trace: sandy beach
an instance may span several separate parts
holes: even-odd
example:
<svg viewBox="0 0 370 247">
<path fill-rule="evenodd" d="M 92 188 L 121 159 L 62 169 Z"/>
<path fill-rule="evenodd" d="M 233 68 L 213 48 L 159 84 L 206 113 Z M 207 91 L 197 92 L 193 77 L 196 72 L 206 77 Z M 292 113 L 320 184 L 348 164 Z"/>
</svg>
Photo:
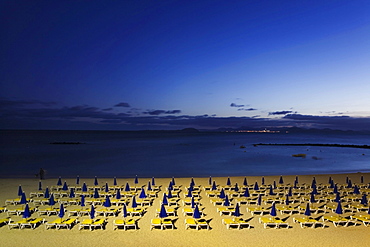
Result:
<svg viewBox="0 0 370 247">
<path fill-rule="evenodd" d="M 151 229 L 151 219 L 156 218 L 156 210 L 160 208 L 160 202 L 171 178 L 155 178 L 156 185 L 161 187 L 157 197 L 153 199 L 152 206 L 145 206 L 145 213 L 142 217 L 138 216 L 133 217 L 137 222 L 139 229 L 131 229 L 125 230 L 121 229 L 113 230 L 113 219 L 122 219 L 121 212 L 116 216 L 106 216 L 107 222 L 105 229 L 95 229 L 91 231 L 87 229 L 79 230 L 79 222 L 71 230 L 65 229 L 45 229 L 44 223 L 33 229 L 25 228 L 20 230 L 16 228 L 10 230 L 7 225 L 0 226 L 1 246 L 115 246 L 119 245 L 130 246 L 265 246 L 370 246 L 370 227 L 366 227 L 359 221 L 348 225 L 335 227 L 332 222 L 325 222 L 326 228 L 301 228 L 298 223 L 293 222 L 293 218 L 304 213 L 285 214 L 277 213 L 277 217 L 285 220 L 289 227 L 272 228 L 265 229 L 263 224 L 259 222 L 260 215 L 253 215 L 247 211 L 248 204 L 240 204 L 241 217 L 248 220 L 251 228 L 237 229 L 229 229 L 222 223 L 222 219 L 233 218 L 233 216 L 221 215 L 217 211 L 218 205 L 214 206 L 203 187 L 209 185 L 209 178 L 194 178 L 195 186 L 200 186 L 200 207 L 205 215 L 202 217 L 209 221 L 210 229 L 185 229 L 184 220 L 192 216 L 184 216 L 182 210 L 186 207 L 182 204 L 186 191 L 185 187 L 189 186 L 191 178 L 175 178 L 176 186 L 180 186 L 179 199 L 179 205 L 176 210 L 178 216 L 168 216 L 173 220 L 175 229 Z M 30 193 L 38 191 L 39 179 L 0 179 L 0 205 L 10 209 L 18 205 L 5 204 L 5 200 L 18 198 L 18 186 L 21 185 L 28 198 Z M 370 183 L 370 173 L 358 173 L 354 174 L 312 175 L 298 176 L 300 185 L 311 185 L 314 176 L 318 185 L 326 185 L 330 176 L 339 185 L 345 185 L 347 176 L 354 185 L 359 184 L 363 175 L 364 184 Z M 48 178 L 42 181 L 43 190 L 47 187 L 51 188 L 56 186 L 58 178 Z M 117 178 L 118 185 L 123 186 L 129 181 L 130 187 L 134 186 L 134 178 Z M 228 177 L 212 177 L 219 188 L 226 185 Z M 294 184 L 295 176 L 283 176 L 284 184 L 278 186 L 289 186 Z M 266 185 L 279 181 L 280 175 L 264 177 Z M 244 177 L 230 177 L 232 185 L 243 185 Z M 104 186 L 107 181 L 109 186 L 113 186 L 113 178 L 98 178 L 100 186 Z M 22 216 L 12 215 L 8 216 L 6 211 L 0 214 L 0 219 L 10 217 L 15 221 L 22 219 Z M 85 178 L 81 175 L 80 184 L 84 182 L 89 186 L 93 186 L 95 178 Z M 68 217 L 68 213 L 74 206 L 65 205 L 66 211 L 66 218 L 75 218 L 81 221 L 85 216 L 72 216 Z M 257 181 L 260 185 L 263 177 L 246 177 L 249 185 L 253 184 Z M 149 178 L 140 178 L 137 187 L 147 186 Z M 61 179 L 71 186 L 76 184 L 76 178 Z M 48 222 L 58 218 L 58 215 L 42 216 Z M 356 213 L 346 209 L 342 216 L 349 217 Z M 306 205 L 303 199 L 298 196 L 298 200 L 303 200 L 293 204 L 293 206 Z M 238 197 L 230 197 L 234 207 Z M 34 212 L 30 218 L 39 218 L 38 212 Z M 317 199 L 324 197 L 323 193 L 316 196 Z M 316 215 L 312 217 L 322 216 L 324 212 L 320 212 Z M 270 203 L 262 204 L 266 207 L 272 207 Z M 332 211 L 328 212 L 324 215 L 335 215 Z M 29 206 L 34 207 L 34 203 L 30 201 Z M 346 208 L 347 202 L 341 204 Z M 316 203 L 321 206 L 327 203 Z M 121 210 L 123 206 L 116 206 Z M 59 202 L 55 205 L 59 208 Z"/>
</svg>

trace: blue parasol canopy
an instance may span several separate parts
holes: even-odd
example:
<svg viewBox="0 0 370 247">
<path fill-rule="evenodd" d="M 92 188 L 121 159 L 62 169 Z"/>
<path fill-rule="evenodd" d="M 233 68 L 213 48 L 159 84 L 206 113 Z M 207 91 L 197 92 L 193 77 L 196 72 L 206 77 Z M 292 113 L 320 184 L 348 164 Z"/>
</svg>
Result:
<svg viewBox="0 0 370 247">
<path fill-rule="evenodd" d="M 63 191 L 68 191 L 68 186 L 66 182 L 67 181 L 65 181 L 62 188 Z"/>
<path fill-rule="evenodd" d="M 314 176 L 311 184 L 311 188 L 314 188 L 312 187 L 316 186 L 316 179 Z"/>
<path fill-rule="evenodd" d="M 288 193 L 286 196 L 285 203 L 285 205 L 289 205 L 290 204 L 289 195 Z"/>
<path fill-rule="evenodd" d="M 191 208 L 195 208 L 196 205 L 194 197 L 192 197 L 191 200 Z"/>
<path fill-rule="evenodd" d="M 312 188 L 312 194 L 316 194 L 314 195 L 318 194 L 316 183 Z"/>
<path fill-rule="evenodd" d="M 315 198 L 315 194 L 313 193 L 311 193 L 310 200 L 311 203 L 315 203 L 316 202 Z"/>
<path fill-rule="evenodd" d="M 222 188 L 220 192 L 219 198 L 224 199 L 226 197 L 224 189 Z"/>
<path fill-rule="evenodd" d="M 289 196 L 293 196 L 292 189 L 292 187 L 289 187 L 288 194 Z"/>
<path fill-rule="evenodd" d="M 133 196 L 132 201 L 132 205 L 131 206 L 132 208 L 136 208 L 138 206 L 136 200 L 136 196 Z"/>
<path fill-rule="evenodd" d="M 360 194 L 360 193 L 359 189 L 357 185 L 354 186 L 353 194 L 358 194 L 356 195 Z"/>
<path fill-rule="evenodd" d="M 368 200 L 366 195 L 365 192 L 362 196 L 360 203 L 365 206 L 368 204 Z"/>
<path fill-rule="evenodd" d="M 255 191 L 259 190 L 258 182 L 256 181 L 254 186 L 254 190 L 257 190 Z"/>
<path fill-rule="evenodd" d="M 275 205 L 275 201 L 272 205 L 270 212 L 271 217 L 272 216 L 276 216 L 277 214 Z"/>
<path fill-rule="evenodd" d="M 30 205 L 26 204 L 23 214 L 22 218 L 23 216 L 23 218 L 27 218 L 31 217 L 31 213 L 29 207 L 29 206 Z"/>
<path fill-rule="evenodd" d="M 105 192 L 108 193 L 109 191 L 109 187 L 107 182 L 106 181 L 105 188 Z"/>
<path fill-rule="evenodd" d="M 192 191 L 189 187 L 187 197 L 192 197 Z"/>
<path fill-rule="evenodd" d="M 27 204 L 27 201 L 25 193 L 22 193 L 21 198 L 19 204 Z"/>
<path fill-rule="evenodd" d="M 298 180 L 295 180 L 294 183 L 294 188 L 297 189 L 298 187 Z"/>
<path fill-rule="evenodd" d="M 282 175 L 281 177 L 280 175 L 279 184 L 283 184 L 284 183 Z"/>
<path fill-rule="evenodd" d="M 55 205 L 55 201 L 54 196 L 52 193 L 49 198 L 49 205 L 51 206 Z"/>
<path fill-rule="evenodd" d="M 111 202 L 108 195 L 107 195 L 103 205 L 105 207 L 111 207 Z"/>
<path fill-rule="evenodd" d="M 332 188 L 336 187 L 335 186 L 334 180 L 331 180 L 330 185 L 329 187 Z"/>
<path fill-rule="evenodd" d="M 175 178 L 173 176 L 172 179 L 172 185 L 175 186 L 176 185 L 175 181 Z"/>
<path fill-rule="evenodd" d="M 250 195 L 248 187 L 247 186 L 243 195 L 245 197 L 250 197 Z"/>
<path fill-rule="evenodd" d="M 75 198 L 75 195 L 74 188 L 71 188 L 70 191 L 69 198 Z"/>
<path fill-rule="evenodd" d="M 298 176 L 296 176 L 295 179 L 295 183 L 298 184 L 299 182 Z"/>
<path fill-rule="evenodd" d="M 277 187 L 275 179 L 273 183 L 273 188 L 276 189 Z"/>
<path fill-rule="evenodd" d="M 58 217 L 63 218 L 65 214 L 65 212 L 63 204 L 61 202 L 60 207 L 60 209 L 58 215 Z"/>
<path fill-rule="evenodd" d="M 231 186 L 231 182 L 230 177 L 228 177 L 226 185 L 229 186 Z"/>
<path fill-rule="evenodd" d="M 350 179 L 349 180 L 347 184 L 347 188 L 352 188 L 352 183 Z"/>
<path fill-rule="evenodd" d="M 167 196 L 168 198 L 172 198 L 173 196 L 171 190 L 168 190 L 168 195 Z"/>
<path fill-rule="evenodd" d="M 94 185 L 97 186 L 98 186 L 98 181 L 97 176 L 95 176 Z"/>
<path fill-rule="evenodd" d="M 235 192 L 239 192 L 239 188 L 237 183 L 236 182 L 234 189 Z"/>
<path fill-rule="evenodd" d="M 48 187 L 47 187 L 44 194 L 44 198 L 49 198 L 50 197 L 50 193 Z"/>
<path fill-rule="evenodd" d="M 138 178 L 138 176 L 136 174 L 134 181 L 134 183 L 135 185 L 139 183 Z"/>
<path fill-rule="evenodd" d="M 269 193 L 269 195 L 276 195 L 274 192 L 273 188 L 270 184 Z"/>
<path fill-rule="evenodd" d="M 125 219 L 127 216 L 127 208 L 125 203 L 123 206 L 122 213 L 122 215 Z"/>
<path fill-rule="evenodd" d="M 81 200 L 80 204 L 83 208 L 85 205 L 85 196 L 83 195 L 81 195 Z"/>
<path fill-rule="evenodd" d="M 209 183 L 208 181 L 209 185 L 212 185 L 212 177 L 210 175 L 209 179 Z"/>
<path fill-rule="evenodd" d="M 335 185 L 333 189 L 333 193 L 338 193 L 338 187 L 335 183 Z"/>
<path fill-rule="evenodd" d="M 160 218 L 164 218 L 168 216 L 166 211 L 164 203 L 163 205 L 162 203 L 161 208 L 159 215 Z"/>
<path fill-rule="evenodd" d="M 114 178 L 113 185 L 116 186 L 117 186 L 117 181 L 115 176 Z"/>
<path fill-rule="evenodd" d="M 310 205 L 311 204 L 307 203 L 306 209 L 304 213 L 304 215 L 309 216 L 311 215 L 310 206 Z"/>
<path fill-rule="evenodd" d="M 166 193 L 163 194 L 162 204 L 168 205 L 168 201 Z"/>
<path fill-rule="evenodd" d="M 262 194 L 259 194 L 257 201 L 257 205 L 260 206 L 262 205 Z"/>
<path fill-rule="evenodd" d="M 217 186 L 215 181 L 213 181 L 212 188 L 211 189 L 212 191 L 217 190 Z"/>
<path fill-rule="evenodd" d="M 335 213 L 339 214 L 343 214 L 342 205 L 341 207 L 341 202 L 339 201 L 335 211 Z"/>
<path fill-rule="evenodd" d="M 95 218 L 95 210 L 94 205 L 91 205 L 90 214 L 90 218 L 93 219 Z"/>
<path fill-rule="evenodd" d="M 152 177 L 152 183 L 151 181 L 152 186 L 155 186 L 155 179 L 156 178 Z"/>
<path fill-rule="evenodd" d="M 140 196 L 139 194 L 139 198 L 144 199 L 142 198 L 147 198 L 147 196 L 143 187 L 141 190 Z"/>
<path fill-rule="evenodd" d="M 262 177 L 261 182 L 262 186 L 263 185 L 265 184 L 265 179 L 266 178 Z M 256 181 L 256 183 L 257 183 L 257 182 Z"/>
<path fill-rule="evenodd" d="M 337 203 L 341 201 L 341 198 L 340 193 L 336 193 L 336 197 L 334 201 L 334 202 L 338 202 Z"/>
<path fill-rule="evenodd" d="M 240 217 L 241 215 L 239 205 L 239 203 L 237 203 L 235 207 L 235 209 L 234 213 L 233 213 L 235 217 Z"/>
<path fill-rule="evenodd" d="M 118 190 L 117 188 L 116 193 L 116 199 L 118 199 L 118 200 L 122 198 L 119 188 Z"/>
<path fill-rule="evenodd" d="M 125 188 L 126 193 L 127 192 L 131 191 L 130 187 L 128 182 L 127 181 Z"/>
<path fill-rule="evenodd" d="M 149 180 L 148 182 L 148 186 L 147 190 L 150 191 L 152 190 L 151 184 Z"/>
<path fill-rule="evenodd" d="M 201 216 L 199 210 L 198 205 L 196 205 L 193 213 L 193 218 L 197 219 L 201 218 Z"/>
<path fill-rule="evenodd" d="M 23 192 L 21 185 L 19 185 L 18 192 L 18 196 L 22 196 Z"/>
<path fill-rule="evenodd" d="M 230 202 L 228 196 L 226 195 L 223 205 L 226 206 L 230 206 Z"/>
<path fill-rule="evenodd" d="M 99 198 L 100 197 L 97 187 L 96 189 L 95 187 L 94 192 L 93 198 Z"/>
<path fill-rule="evenodd" d="M 248 186 L 247 178 L 245 176 L 243 183 L 244 186 Z"/>
<path fill-rule="evenodd" d="M 173 190 L 173 185 L 172 181 L 170 181 L 168 187 L 169 192 L 170 191 Z"/>
<path fill-rule="evenodd" d="M 57 182 L 57 186 L 62 186 L 62 184 L 61 177 L 59 177 Z"/>
<path fill-rule="evenodd" d="M 191 179 L 190 185 L 191 187 L 195 186 L 195 183 L 193 177 Z"/>
<path fill-rule="evenodd" d="M 84 181 L 82 188 L 82 192 L 87 192 L 88 191 L 86 183 Z"/>
</svg>

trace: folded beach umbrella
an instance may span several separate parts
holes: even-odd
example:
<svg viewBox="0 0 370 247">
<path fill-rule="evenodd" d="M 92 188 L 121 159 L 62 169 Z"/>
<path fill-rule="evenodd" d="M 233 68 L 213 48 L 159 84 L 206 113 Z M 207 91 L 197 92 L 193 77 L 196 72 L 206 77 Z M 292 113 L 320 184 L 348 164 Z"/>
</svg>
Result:
<svg viewBox="0 0 370 247">
<path fill-rule="evenodd" d="M 120 191 L 120 189 L 117 189 L 116 192 L 116 199 L 118 199 L 118 200 L 122 198 Z"/>
<path fill-rule="evenodd" d="M 201 218 L 201 216 L 199 210 L 198 205 L 196 205 L 193 213 L 193 218 L 197 219 Z"/>
<path fill-rule="evenodd" d="M 58 215 L 58 217 L 63 218 L 65 214 L 65 212 L 63 204 L 61 202 L 60 207 L 60 209 Z"/>
<path fill-rule="evenodd" d="M 347 185 L 349 182 L 349 178 L 350 177 L 346 176 L 346 181 Z"/>
<path fill-rule="evenodd" d="M 49 198 L 50 197 L 50 193 L 48 187 L 47 187 L 44 194 L 44 198 Z"/>
<path fill-rule="evenodd" d="M 194 197 L 192 197 L 191 200 L 191 208 L 195 208 L 196 205 Z"/>
<path fill-rule="evenodd" d="M 337 203 L 341 201 L 341 197 L 339 191 L 337 194 L 336 192 L 336 197 L 334 201 L 334 202 L 338 202 Z"/>
<path fill-rule="evenodd" d="M 314 186 L 316 186 L 316 179 L 314 176 L 311 184 L 312 189 Z"/>
<path fill-rule="evenodd" d="M 105 207 L 111 207 L 111 202 L 108 195 L 107 195 L 103 205 Z"/>
<path fill-rule="evenodd" d="M 152 177 L 152 183 L 151 181 L 152 186 L 155 186 L 155 179 L 156 178 Z"/>
<path fill-rule="evenodd" d="M 77 175 L 76 180 L 76 185 L 79 185 L 80 178 L 79 175 Z"/>
<path fill-rule="evenodd" d="M 352 188 L 352 183 L 350 179 L 349 180 L 347 184 L 347 188 Z"/>
<path fill-rule="evenodd" d="M 172 176 L 172 186 L 175 186 L 176 185 L 175 180 L 174 176 L 173 178 Z"/>
<path fill-rule="evenodd" d="M 310 203 L 315 203 L 316 202 L 315 198 L 315 194 L 313 193 L 311 193 L 310 199 Z"/>
<path fill-rule="evenodd" d="M 113 185 L 116 186 L 117 186 L 117 181 L 115 176 L 114 178 Z"/>
<path fill-rule="evenodd" d="M 63 191 L 67 191 L 68 190 L 68 186 L 66 182 L 67 181 L 65 181 L 62 188 Z"/>
<path fill-rule="evenodd" d="M 245 176 L 243 183 L 244 186 L 248 186 L 247 178 Z"/>
<path fill-rule="evenodd" d="M 211 190 L 213 190 L 211 191 L 217 190 L 216 182 L 214 180 L 213 182 Z"/>
<path fill-rule="evenodd" d="M 331 175 L 328 180 L 328 184 L 331 184 L 332 182 L 333 181 Z"/>
<path fill-rule="evenodd" d="M 355 185 L 354 188 L 353 194 L 358 194 L 356 195 L 360 194 L 360 193 L 359 189 L 357 185 Z"/>
<path fill-rule="evenodd" d="M 170 191 L 173 190 L 173 185 L 172 181 L 170 181 L 168 187 L 169 192 Z"/>
<path fill-rule="evenodd" d="M 123 204 L 122 215 L 125 219 L 127 216 L 127 209 L 126 204 Z"/>
<path fill-rule="evenodd" d="M 192 197 L 192 189 L 189 188 L 188 191 L 187 197 Z"/>
<path fill-rule="evenodd" d="M 166 218 L 168 216 L 165 208 L 165 206 L 162 202 L 161 209 L 159 215 L 160 218 Z"/>
<path fill-rule="evenodd" d="M 98 186 L 99 183 L 98 182 L 97 176 L 95 176 L 94 183 L 95 186 Z"/>
<path fill-rule="evenodd" d="M 108 193 L 109 191 L 109 187 L 107 182 L 106 181 L 105 188 L 105 192 Z"/>
<path fill-rule="evenodd" d="M 80 203 L 81 207 L 84 207 L 85 205 L 85 196 L 83 195 L 81 195 L 81 199 Z"/>
<path fill-rule="evenodd" d="M 335 186 L 334 180 L 332 179 L 330 183 L 330 188 L 334 188 Z"/>
<path fill-rule="evenodd" d="M 71 188 L 70 191 L 69 198 L 75 198 L 75 195 L 74 188 Z"/>
<path fill-rule="evenodd" d="M 57 186 L 62 186 L 62 184 L 61 177 L 59 177 L 57 182 Z"/>
<path fill-rule="evenodd" d="M 209 180 L 209 185 L 212 185 L 212 177 L 210 175 Z"/>
<path fill-rule="evenodd" d="M 293 196 L 292 189 L 292 187 L 289 187 L 288 194 L 288 196 Z"/>
<path fill-rule="evenodd" d="M 276 189 L 277 187 L 275 179 L 273 183 L 273 188 Z"/>
<path fill-rule="evenodd" d="M 239 192 L 239 188 L 237 183 L 236 182 L 234 189 L 235 192 Z"/>
<path fill-rule="evenodd" d="M 368 204 L 368 200 L 366 195 L 365 192 L 362 196 L 360 203 L 365 206 Z"/>
<path fill-rule="evenodd" d="M 336 184 L 335 185 L 333 189 L 333 193 L 338 193 L 338 188 Z"/>
<path fill-rule="evenodd" d="M 369 204 L 369 208 L 367 213 L 370 215 L 370 206 Z"/>
<path fill-rule="evenodd" d="M 125 187 L 125 191 L 128 192 L 132 191 L 131 190 L 128 182 L 127 182 Z"/>
<path fill-rule="evenodd" d="M 295 184 L 298 184 L 299 182 L 298 176 L 296 176 L 295 179 Z"/>
<path fill-rule="evenodd" d="M 48 202 L 50 206 L 51 206 L 55 205 L 55 201 L 54 196 L 52 193 L 49 198 L 49 202 Z"/>
<path fill-rule="evenodd" d="M 259 190 L 258 182 L 256 181 L 254 186 L 254 190 Z"/>
<path fill-rule="evenodd" d="M 27 204 L 27 201 L 25 193 L 23 192 L 21 196 L 21 198 L 19 204 Z"/>
<path fill-rule="evenodd" d="M 288 193 L 286 196 L 285 203 L 285 205 L 289 206 L 288 205 L 290 204 L 289 195 Z"/>
<path fill-rule="evenodd" d="M 29 206 L 27 203 L 23 212 L 23 216 L 21 217 L 25 218 L 29 218 L 31 215 L 30 208 L 29 210 Z"/>
<path fill-rule="evenodd" d="M 231 186 L 231 182 L 230 177 L 228 177 L 226 185 L 229 186 Z"/>
<path fill-rule="evenodd" d="M 152 190 L 151 184 L 149 180 L 148 182 L 148 186 L 147 190 L 150 191 Z"/>
<path fill-rule="evenodd" d="M 171 190 L 168 190 L 168 195 L 167 196 L 168 198 L 172 198 L 173 196 Z"/>
<path fill-rule="evenodd" d="M 298 187 L 298 180 L 295 180 L 294 183 L 294 188 L 297 189 Z"/>
<path fill-rule="evenodd" d="M 226 197 L 224 189 L 222 188 L 220 192 L 219 198 L 224 199 Z"/>
<path fill-rule="evenodd" d="M 283 184 L 284 183 L 282 175 L 281 177 L 280 175 L 279 184 Z"/>
<path fill-rule="evenodd" d="M 91 205 L 90 214 L 90 218 L 93 219 L 95 218 L 95 210 L 94 205 Z"/>
<path fill-rule="evenodd" d="M 99 198 L 100 197 L 97 187 L 96 189 L 95 187 L 94 192 L 93 198 Z"/>
<path fill-rule="evenodd" d="M 250 197 L 250 195 L 248 187 L 247 186 L 243 195 L 245 197 Z"/>
<path fill-rule="evenodd" d="M 195 186 L 195 183 L 193 177 L 191 179 L 190 185 L 191 187 Z"/>
<path fill-rule="evenodd" d="M 339 214 L 343 214 L 342 205 L 341 207 L 341 202 L 339 201 L 336 208 L 335 213 Z"/>
<path fill-rule="evenodd" d="M 306 209 L 304 213 L 304 215 L 309 216 L 311 215 L 310 206 L 310 205 L 311 204 L 307 203 Z"/>
<path fill-rule="evenodd" d="M 235 209 L 234 213 L 233 213 L 235 217 L 240 217 L 241 216 L 239 204 L 238 202 L 235 207 Z"/>
<path fill-rule="evenodd" d="M 139 183 L 138 178 L 138 176 L 136 174 L 134 181 L 135 186 Z"/>
<path fill-rule="evenodd" d="M 82 192 L 87 192 L 88 191 L 86 183 L 84 181 L 82 188 Z"/>
<path fill-rule="evenodd" d="M 133 196 L 131 206 L 132 208 L 136 208 L 138 206 L 136 200 L 136 196 Z"/>
<path fill-rule="evenodd" d="M 42 183 L 40 179 L 38 189 L 40 191 L 42 191 Z"/>
<path fill-rule="evenodd" d="M 227 194 L 223 203 L 224 206 L 230 206 L 230 202 L 228 197 Z"/>
<path fill-rule="evenodd" d="M 269 195 L 276 195 L 273 190 L 273 188 L 270 184 L 269 193 Z"/>
<path fill-rule="evenodd" d="M 272 216 L 276 216 L 277 214 L 275 205 L 275 201 L 272 205 L 270 212 L 271 217 Z"/>
<path fill-rule="evenodd" d="M 147 198 L 147 196 L 143 187 L 139 196 L 139 198 L 144 199 L 142 198 Z"/>
<path fill-rule="evenodd" d="M 168 205 L 168 201 L 166 193 L 163 194 L 162 204 Z"/>
<path fill-rule="evenodd" d="M 18 192 L 18 196 L 22 196 L 23 192 L 21 185 L 19 185 Z"/>
<path fill-rule="evenodd" d="M 260 206 L 262 205 L 262 194 L 259 194 L 257 201 L 257 205 Z"/>
<path fill-rule="evenodd" d="M 316 184 L 312 186 L 312 193 L 316 195 L 317 194 L 318 194 L 317 188 Z"/>
<path fill-rule="evenodd" d="M 360 178 L 360 183 L 364 184 L 362 183 L 364 183 L 364 179 L 363 174 Z"/>
<path fill-rule="evenodd" d="M 265 183 L 265 178 L 263 176 L 262 179 L 261 184 L 264 185 Z M 257 183 L 257 182 L 256 181 L 256 183 Z"/>
</svg>

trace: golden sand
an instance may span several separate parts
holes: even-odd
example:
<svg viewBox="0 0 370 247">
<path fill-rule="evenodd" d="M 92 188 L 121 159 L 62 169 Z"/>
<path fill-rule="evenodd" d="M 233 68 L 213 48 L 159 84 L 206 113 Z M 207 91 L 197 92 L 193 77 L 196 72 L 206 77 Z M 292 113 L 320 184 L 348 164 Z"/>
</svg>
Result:
<svg viewBox="0 0 370 247">
<path fill-rule="evenodd" d="M 171 217 L 175 223 L 175 230 L 169 229 L 164 230 L 156 229 L 150 230 L 151 219 L 155 217 L 155 210 L 159 208 L 163 193 L 170 182 L 170 178 L 156 178 L 156 184 L 162 186 L 158 196 L 153 202 L 152 206 L 148 207 L 143 217 L 135 217 L 138 221 L 139 230 L 113 230 L 113 220 L 122 218 L 121 214 L 116 217 L 112 216 L 107 217 L 108 222 L 104 230 L 97 229 L 92 231 L 84 229 L 79 230 L 79 223 L 70 230 L 64 229 L 50 229 L 46 230 L 44 224 L 34 229 L 8 229 L 7 225 L 0 227 L 1 246 L 143 246 L 283 246 L 370 246 L 370 227 L 366 227 L 359 222 L 354 225 L 334 227 L 333 223 L 327 222 L 325 228 L 308 228 L 302 229 L 299 224 L 293 222 L 293 215 L 277 213 L 279 218 L 288 218 L 286 222 L 292 227 L 275 229 L 265 229 L 259 221 L 259 215 L 252 216 L 250 212 L 246 212 L 246 205 L 241 205 L 240 209 L 243 218 L 250 219 L 251 229 L 227 229 L 222 223 L 223 218 L 232 218 L 232 216 L 221 216 L 217 211 L 217 206 L 212 205 L 205 191 L 201 191 L 201 202 L 205 214 L 204 218 L 210 220 L 210 230 L 203 229 L 199 230 L 191 229 L 185 230 L 184 219 L 192 216 L 183 216 L 181 200 L 184 196 L 185 187 L 189 185 L 191 178 L 175 178 L 177 185 L 181 185 L 180 202 L 176 217 Z M 19 183 L 28 196 L 30 192 L 37 191 L 38 187 L 38 179 L 0 179 L 0 205 L 5 205 L 5 199 L 17 198 L 18 187 Z M 345 184 L 347 175 L 354 184 L 359 183 L 362 175 L 366 184 L 370 182 L 370 174 L 358 173 L 354 174 L 316 175 L 299 176 L 299 184 L 310 184 L 314 176 L 318 184 L 327 184 L 330 175 L 337 184 Z M 58 179 L 47 179 L 42 181 L 43 188 L 55 186 Z M 208 178 L 194 178 L 195 185 L 208 186 Z M 212 179 L 220 186 L 226 185 L 227 177 L 216 177 Z M 117 178 L 118 184 L 124 186 L 128 181 L 132 187 L 135 181 L 131 179 Z M 265 184 L 271 184 L 279 181 L 279 176 L 265 177 Z M 230 177 L 232 184 L 243 184 L 244 177 Z M 113 178 L 99 178 L 99 185 L 104 185 L 106 181 L 112 186 Z M 295 176 L 283 176 L 285 184 L 293 184 Z M 252 184 L 256 181 L 261 184 L 261 177 L 247 177 L 248 183 Z M 139 186 L 147 185 L 149 178 L 139 178 Z M 93 185 L 94 179 L 87 179 L 81 178 L 80 183 L 86 182 L 89 186 Z M 55 220 L 57 216 L 42 216 L 48 221 Z M 76 179 L 65 179 L 70 186 L 75 184 Z M 5 211 L 0 214 L 0 219 L 8 217 Z M 12 220 L 21 219 L 21 216 L 12 216 Z M 349 216 L 355 213 L 347 212 L 343 216 Z M 37 213 L 33 213 L 32 217 L 38 217 Z M 68 206 L 66 206 L 67 214 L 68 216 Z M 30 206 L 34 206 L 31 201 Z"/>
</svg>

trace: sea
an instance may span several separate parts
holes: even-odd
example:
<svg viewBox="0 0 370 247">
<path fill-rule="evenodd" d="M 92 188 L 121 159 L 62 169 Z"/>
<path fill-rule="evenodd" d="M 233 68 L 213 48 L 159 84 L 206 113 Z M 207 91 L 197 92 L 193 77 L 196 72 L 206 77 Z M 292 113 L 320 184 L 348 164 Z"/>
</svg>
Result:
<svg viewBox="0 0 370 247">
<path fill-rule="evenodd" d="M 258 143 L 281 144 L 303 144 L 307 143 L 332 144 L 370 145 L 370 135 L 350 133 L 269 133 L 221 132 L 196 132 L 192 133 L 167 131 L 92 131 L 18 130 L 0 130 L 0 178 L 33 178 L 42 167 L 46 172 L 46 178 L 63 177 L 107 177 L 127 178 L 134 177 L 170 177 L 251 176 L 327 174 L 370 172 L 370 149 L 339 147 L 307 146 L 265 146 L 253 145 Z M 61 142 L 77 142 L 80 144 L 51 144 Z M 294 154 L 306 154 L 306 157 L 293 157 Z"/>
</svg>

